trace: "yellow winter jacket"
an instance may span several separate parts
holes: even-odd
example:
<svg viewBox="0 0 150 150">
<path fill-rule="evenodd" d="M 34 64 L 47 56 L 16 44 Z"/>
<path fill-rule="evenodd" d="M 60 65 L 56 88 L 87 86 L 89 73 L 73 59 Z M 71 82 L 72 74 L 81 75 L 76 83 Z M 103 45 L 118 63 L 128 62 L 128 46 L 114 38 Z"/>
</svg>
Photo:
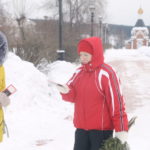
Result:
<svg viewBox="0 0 150 150">
<path fill-rule="evenodd" d="M 5 84 L 5 74 L 4 67 L 2 66 L 0 66 L 0 92 L 4 90 L 6 85 Z M 0 142 L 2 142 L 3 138 L 3 133 L 4 123 L 3 125 L 4 117 L 3 110 L 1 106 L 0 107 Z"/>
</svg>

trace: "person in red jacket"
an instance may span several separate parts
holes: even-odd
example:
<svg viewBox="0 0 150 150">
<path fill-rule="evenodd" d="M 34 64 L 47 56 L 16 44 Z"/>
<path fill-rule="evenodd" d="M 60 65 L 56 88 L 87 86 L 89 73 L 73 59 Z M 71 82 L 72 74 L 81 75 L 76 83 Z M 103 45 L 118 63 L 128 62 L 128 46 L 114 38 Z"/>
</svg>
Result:
<svg viewBox="0 0 150 150">
<path fill-rule="evenodd" d="M 82 66 L 78 68 L 72 77 L 66 85 L 56 85 L 61 94 L 63 100 L 75 103 L 74 104 L 74 126 L 77 128 L 75 134 L 75 139 L 74 150 L 97 150 L 101 147 L 103 142 L 108 138 L 112 136 L 114 129 L 115 131 L 115 136 L 119 138 L 123 144 L 127 140 L 128 122 L 127 115 L 125 111 L 125 105 L 123 96 L 121 92 L 120 86 L 120 82 L 113 68 L 109 64 L 104 63 L 103 48 L 101 39 L 97 37 L 92 37 L 83 39 L 79 42 L 77 47 Z"/>
</svg>

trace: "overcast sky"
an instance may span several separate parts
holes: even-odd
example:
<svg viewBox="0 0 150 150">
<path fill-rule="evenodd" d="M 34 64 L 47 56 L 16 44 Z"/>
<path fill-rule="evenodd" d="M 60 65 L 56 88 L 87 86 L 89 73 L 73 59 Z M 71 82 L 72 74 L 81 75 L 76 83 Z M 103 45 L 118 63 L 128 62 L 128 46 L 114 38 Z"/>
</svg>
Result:
<svg viewBox="0 0 150 150">
<path fill-rule="evenodd" d="M 144 12 L 142 16 L 142 18 L 144 21 L 146 25 L 150 25 L 150 0 L 107 0 L 107 21 L 111 23 L 119 24 L 130 25 L 135 25 L 136 21 L 139 17 L 138 13 L 137 12 L 140 6 L 142 7 Z"/>
</svg>

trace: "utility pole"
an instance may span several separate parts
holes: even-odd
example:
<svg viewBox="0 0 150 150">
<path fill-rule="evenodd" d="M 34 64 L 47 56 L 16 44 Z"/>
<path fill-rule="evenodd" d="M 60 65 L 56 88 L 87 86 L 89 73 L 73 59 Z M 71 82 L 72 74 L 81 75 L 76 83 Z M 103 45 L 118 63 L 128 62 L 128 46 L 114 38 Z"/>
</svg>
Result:
<svg viewBox="0 0 150 150">
<path fill-rule="evenodd" d="M 94 34 L 94 16 L 95 8 L 94 4 L 91 4 L 89 8 L 90 9 L 91 17 L 91 38 Z"/>
<path fill-rule="evenodd" d="M 64 60 L 64 58 L 65 50 L 63 50 L 62 45 L 62 17 L 63 19 L 62 10 L 62 0 L 58 0 L 59 2 L 59 50 L 57 50 L 58 56 L 58 60 Z"/>
</svg>

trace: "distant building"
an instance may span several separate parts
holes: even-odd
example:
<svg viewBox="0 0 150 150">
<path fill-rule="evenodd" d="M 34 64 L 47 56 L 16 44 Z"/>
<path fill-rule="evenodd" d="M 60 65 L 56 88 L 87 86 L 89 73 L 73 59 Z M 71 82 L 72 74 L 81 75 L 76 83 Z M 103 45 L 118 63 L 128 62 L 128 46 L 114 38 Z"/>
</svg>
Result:
<svg viewBox="0 0 150 150">
<path fill-rule="evenodd" d="M 142 46 L 149 46 L 150 41 L 149 36 L 149 31 L 147 27 L 145 26 L 144 22 L 141 18 L 139 19 L 138 19 L 134 27 L 132 28 L 131 33 L 131 38 L 129 40 L 125 41 L 125 47 L 128 49 L 137 49 Z M 138 14 L 141 16 L 143 13 L 143 11 L 141 7 L 138 11 Z"/>
</svg>

